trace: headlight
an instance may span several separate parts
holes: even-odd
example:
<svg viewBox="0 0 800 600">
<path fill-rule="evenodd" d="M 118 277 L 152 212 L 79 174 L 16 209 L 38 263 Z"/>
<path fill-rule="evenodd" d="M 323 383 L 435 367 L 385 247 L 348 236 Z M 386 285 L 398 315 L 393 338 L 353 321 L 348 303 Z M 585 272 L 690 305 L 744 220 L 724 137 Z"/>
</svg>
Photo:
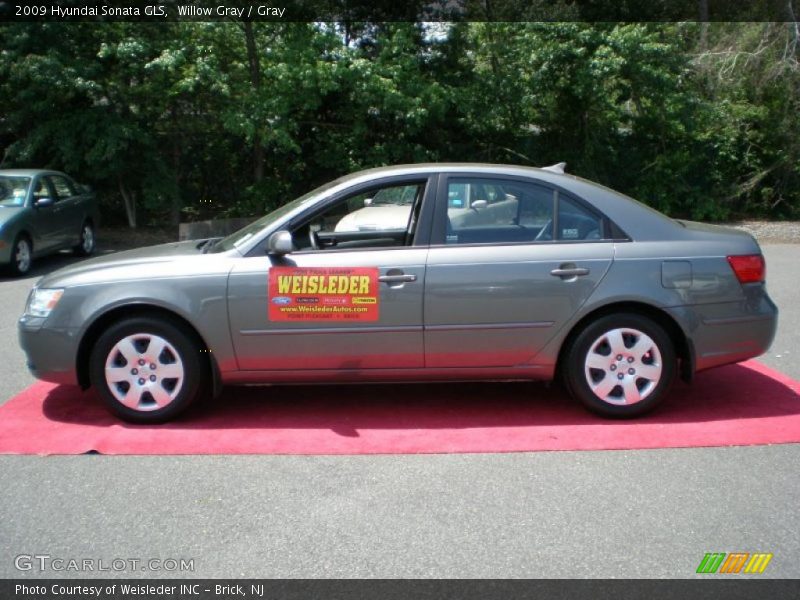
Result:
<svg viewBox="0 0 800 600">
<path fill-rule="evenodd" d="M 28 315 L 36 317 L 47 317 L 56 306 L 63 294 L 64 289 L 34 289 L 30 297 L 25 311 Z"/>
</svg>

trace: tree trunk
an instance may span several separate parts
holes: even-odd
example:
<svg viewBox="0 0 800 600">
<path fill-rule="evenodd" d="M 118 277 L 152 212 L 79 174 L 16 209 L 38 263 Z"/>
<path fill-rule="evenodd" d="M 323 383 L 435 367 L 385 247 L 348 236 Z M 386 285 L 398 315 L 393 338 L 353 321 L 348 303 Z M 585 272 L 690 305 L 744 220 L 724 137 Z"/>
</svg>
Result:
<svg viewBox="0 0 800 600">
<path fill-rule="evenodd" d="M 120 193 L 123 199 L 128 224 L 131 229 L 137 229 L 136 198 L 135 192 L 127 189 L 121 179 L 119 178 L 118 183 Z"/>
<path fill-rule="evenodd" d="M 708 0 L 699 0 L 698 5 L 700 28 L 700 47 L 701 51 L 706 51 L 708 44 L 708 29 L 709 11 Z"/>
<path fill-rule="evenodd" d="M 178 226 L 180 222 L 180 213 L 182 206 L 181 200 L 180 177 L 181 147 L 176 136 L 173 136 L 173 140 L 172 157 L 175 186 L 174 194 L 172 200 L 170 215 L 172 225 Z"/>
<path fill-rule="evenodd" d="M 797 20 L 797 16 L 793 6 L 793 0 L 786 0 L 787 17 L 789 21 L 790 33 L 792 40 L 791 44 L 792 46 L 792 56 L 796 61 L 800 56 L 800 25 Z"/>
<path fill-rule="evenodd" d="M 260 63 L 253 27 L 253 23 L 250 21 L 243 22 L 247 54 L 251 83 L 256 101 L 260 101 L 261 78 Z M 253 170 L 254 181 L 257 183 L 263 179 L 264 173 L 264 150 L 259 129 L 261 124 L 256 121 L 253 139 Z"/>
</svg>

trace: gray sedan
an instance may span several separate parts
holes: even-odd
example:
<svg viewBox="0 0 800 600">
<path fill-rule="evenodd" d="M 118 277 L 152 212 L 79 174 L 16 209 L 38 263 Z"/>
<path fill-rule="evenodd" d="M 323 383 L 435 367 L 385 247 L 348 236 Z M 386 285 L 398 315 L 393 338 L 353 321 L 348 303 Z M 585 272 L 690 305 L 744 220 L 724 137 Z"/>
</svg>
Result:
<svg viewBox="0 0 800 600">
<path fill-rule="evenodd" d="M 777 326 L 777 309 L 766 292 L 764 260 L 757 242 L 746 232 L 668 218 L 638 202 L 602 186 L 563 173 L 561 165 L 544 169 L 482 164 L 430 164 L 375 169 L 352 174 L 315 189 L 226 238 L 166 244 L 88 260 L 46 276 L 33 288 L 18 329 L 31 371 L 43 380 L 95 388 L 110 410 L 129 422 L 160 422 L 172 418 L 201 396 L 216 394 L 223 384 L 448 380 L 506 380 L 562 378 L 571 394 L 596 413 L 612 417 L 633 417 L 649 411 L 665 398 L 676 375 L 690 381 L 698 371 L 759 356 L 769 347 Z M 411 209 L 375 225 L 347 216 L 364 209 L 377 195 L 414 198 Z"/>
<path fill-rule="evenodd" d="M 33 258 L 65 249 L 73 249 L 76 254 L 85 256 L 91 254 L 95 247 L 95 227 L 97 223 L 97 207 L 94 195 L 88 188 L 75 182 L 62 172 L 34 169 L 9 169 L 0 171 L 0 265 L 4 264 L 9 266 L 13 274 L 22 275 L 29 272 Z"/>
</svg>

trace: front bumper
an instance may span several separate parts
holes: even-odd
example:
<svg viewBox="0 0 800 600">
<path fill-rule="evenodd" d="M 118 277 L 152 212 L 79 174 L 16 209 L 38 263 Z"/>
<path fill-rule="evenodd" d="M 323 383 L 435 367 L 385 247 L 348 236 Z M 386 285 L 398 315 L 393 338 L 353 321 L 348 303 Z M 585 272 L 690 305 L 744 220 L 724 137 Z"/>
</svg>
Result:
<svg viewBox="0 0 800 600">
<path fill-rule="evenodd" d="M 11 258 L 13 242 L 6 240 L 4 235 L 3 237 L 0 237 L 0 265 L 6 265 L 11 263 Z"/>
<path fill-rule="evenodd" d="M 36 378 L 46 381 L 62 384 L 77 385 L 78 381 L 76 372 L 78 339 L 78 329 L 65 329 L 46 327 L 42 326 L 47 319 L 25 315 L 18 322 L 18 334 L 20 344 L 27 357 L 27 365 L 30 371 Z"/>
</svg>

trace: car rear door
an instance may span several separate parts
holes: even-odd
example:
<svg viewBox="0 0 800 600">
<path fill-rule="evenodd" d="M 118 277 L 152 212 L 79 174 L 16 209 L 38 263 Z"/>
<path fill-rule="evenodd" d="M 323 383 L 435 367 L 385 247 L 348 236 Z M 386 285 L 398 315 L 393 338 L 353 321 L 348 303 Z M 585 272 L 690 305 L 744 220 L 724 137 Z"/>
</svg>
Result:
<svg viewBox="0 0 800 600">
<path fill-rule="evenodd" d="M 370 238 L 378 244 L 393 244 L 394 232 L 378 231 L 340 232 L 335 226 L 348 215 L 341 213 L 334 219 L 322 217 L 328 223 L 322 230 L 300 225 L 294 235 L 299 245 L 310 229 L 320 247 L 316 249 L 304 248 L 284 256 L 267 256 L 262 247 L 255 256 L 239 259 L 229 278 L 229 320 L 239 368 L 244 371 L 337 370 L 399 369 L 423 367 L 424 363 L 422 316 L 427 244 L 423 230 L 429 235 L 430 218 L 415 220 L 413 237 L 397 236 L 397 245 L 369 247 Z M 436 188 L 425 177 L 420 202 L 433 203 Z"/>
<path fill-rule="evenodd" d="M 488 177 L 482 174 L 441 176 L 427 266 L 424 310 L 426 366 L 433 368 L 462 367 L 508 367 L 530 363 L 538 352 L 584 303 L 608 270 L 613 258 L 613 243 L 607 239 L 607 228 L 603 217 L 573 198 L 567 198 L 556 189 L 528 179 Z M 464 210 L 463 189 L 478 190 L 486 197 L 469 199 L 482 208 Z M 568 209 L 574 209 L 577 202 L 576 217 L 570 216 Z"/>
</svg>

